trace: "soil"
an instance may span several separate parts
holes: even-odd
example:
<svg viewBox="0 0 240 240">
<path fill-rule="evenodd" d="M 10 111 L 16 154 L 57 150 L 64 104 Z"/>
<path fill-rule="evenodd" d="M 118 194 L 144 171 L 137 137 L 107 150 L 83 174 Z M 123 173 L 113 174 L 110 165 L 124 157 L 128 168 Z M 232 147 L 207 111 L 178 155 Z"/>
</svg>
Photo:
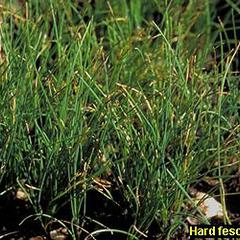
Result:
<svg viewBox="0 0 240 240">
<path fill-rule="evenodd" d="M 53 239 L 64 240 L 71 239 L 68 234 L 62 233 L 65 230 L 58 223 L 49 220 L 42 225 L 36 217 L 27 218 L 34 213 L 28 201 L 19 199 L 16 198 L 16 194 L 12 191 L 0 196 L 0 239 L 22 240 L 29 239 L 34 240 Z M 85 224 L 82 226 L 84 230 L 79 231 L 79 239 L 89 239 L 90 240 L 94 238 L 86 238 L 88 234 L 83 232 L 85 231 L 92 232 L 99 229 L 99 225 L 89 219 L 94 219 L 108 227 L 127 231 L 133 222 L 133 219 L 127 205 L 120 196 L 118 192 L 113 193 L 114 197 L 118 197 L 121 202 L 119 205 L 115 204 L 111 201 L 106 201 L 106 198 L 96 191 L 93 190 L 88 192 L 88 206 L 86 216 L 79 221 Z M 226 202 L 231 219 L 233 224 L 240 224 L 240 213 L 239 209 L 240 195 L 230 195 L 226 197 Z M 165 238 L 159 233 L 159 223 L 153 222 L 148 231 L 148 238 L 144 237 L 139 239 L 160 240 Z M 103 233 L 96 237 L 97 240 L 104 240 L 108 239 L 121 240 L 128 239 L 121 234 L 113 234 L 109 233 Z M 65 219 L 66 226 L 68 224 L 67 220 L 69 219 L 70 206 L 66 205 L 60 212 L 57 217 L 60 219 Z M 187 239 L 186 234 L 182 228 L 176 231 L 175 239 Z M 235 186 L 233 180 L 231 183 L 227 183 L 230 192 L 235 192 L 238 185 L 236 182 Z M 210 189 L 210 186 L 207 186 L 205 182 L 198 186 L 199 188 Z M 211 219 L 213 224 L 223 224 L 222 220 Z M 54 238 L 53 232 L 57 232 Z"/>
</svg>

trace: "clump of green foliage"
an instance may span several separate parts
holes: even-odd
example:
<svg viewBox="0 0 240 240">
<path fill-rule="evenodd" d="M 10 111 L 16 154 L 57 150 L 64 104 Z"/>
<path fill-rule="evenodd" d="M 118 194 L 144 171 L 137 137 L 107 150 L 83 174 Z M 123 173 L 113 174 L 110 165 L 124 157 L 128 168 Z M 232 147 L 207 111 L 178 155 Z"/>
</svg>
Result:
<svg viewBox="0 0 240 240">
<path fill-rule="evenodd" d="M 197 206 L 187 209 L 186 204 L 192 203 L 188 188 L 195 185 L 207 175 L 220 180 L 219 188 L 223 201 L 225 189 L 223 182 L 237 170 L 239 151 L 239 92 L 235 75 L 231 71 L 230 65 L 234 51 L 228 55 L 228 61 L 223 57 L 218 66 L 214 59 L 214 38 L 219 32 L 213 33 L 215 7 L 215 1 L 201 0 L 183 1 L 179 0 L 169 1 L 142 0 L 126 1 L 82 1 L 59 1 L 55 0 L 18 2 L 9 0 L 8 4 L 2 5 L 1 34 L 0 115 L 0 180 L 2 193 L 10 187 L 21 188 L 25 193 L 36 214 L 44 226 L 52 218 L 58 218 L 61 224 L 66 225 L 75 240 L 79 234 L 78 226 L 100 236 L 105 232 L 114 232 L 122 235 L 122 239 L 143 239 L 152 233 L 153 223 L 156 232 L 165 239 L 173 237 L 177 228 L 186 226 L 186 218 L 196 212 Z M 129 224 L 124 227 L 108 224 L 103 220 L 109 218 L 105 202 L 119 209 L 119 213 Z M 69 210 L 65 217 L 58 217 L 65 205 Z M 94 223 L 94 227 L 89 230 L 86 222 Z M 200 222 L 207 223 L 207 219 L 202 215 Z M 225 91 L 226 83 L 230 88 Z M 92 212 L 93 204 L 96 213 Z"/>
</svg>

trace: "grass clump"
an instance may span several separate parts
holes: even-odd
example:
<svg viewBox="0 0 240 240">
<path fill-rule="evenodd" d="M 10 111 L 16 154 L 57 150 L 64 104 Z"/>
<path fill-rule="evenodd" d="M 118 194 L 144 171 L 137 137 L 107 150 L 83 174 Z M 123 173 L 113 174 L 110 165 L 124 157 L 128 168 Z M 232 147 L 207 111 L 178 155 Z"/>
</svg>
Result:
<svg viewBox="0 0 240 240">
<path fill-rule="evenodd" d="M 220 190 L 224 202 L 225 187 L 223 182 L 237 171 L 239 151 L 239 92 L 235 75 L 229 69 L 236 51 L 231 53 L 225 62 L 222 51 L 221 72 L 217 63 L 207 61 L 213 53 L 214 37 L 211 33 L 213 26 L 214 4 L 207 1 L 164 1 L 160 4 L 155 1 L 108 1 L 84 2 L 73 1 L 10 1 L 2 5 L 1 44 L 0 115 L 1 191 L 3 196 L 7 188 L 22 188 L 43 227 L 55 219 L 68 229 L 73 239 L 83 239 L 88 235 L 103 237 L 109 233 L 117 239 L 133 239 L 176 238 L 177 229 L 186 227 L 186 218 L 196 211 L 196 206 L 189 210 L 186 206 L 192 201 L 188 192 L 189 186 L 195 186 L 206 176 L 220 180 L 216 188 Z M 202 214 L 200 221 L 205 224 L 209 220 Z M 32 217 L 23 218 L 25 224 Z"/>
</svg>

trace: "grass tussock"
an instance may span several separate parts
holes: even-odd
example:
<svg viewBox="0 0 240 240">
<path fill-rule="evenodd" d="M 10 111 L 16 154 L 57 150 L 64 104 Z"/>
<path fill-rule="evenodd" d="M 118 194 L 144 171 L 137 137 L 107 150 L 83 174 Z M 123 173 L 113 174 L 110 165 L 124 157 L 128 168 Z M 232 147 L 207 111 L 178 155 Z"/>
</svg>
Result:
<svg viewBox="0 0 240 240">
<path fill-rule="evenodd" d="M 173 238 L 178 228 L 185 228 L 187 217 L 195 214 L 197 206 L 191 208 L 185 207 L 192 202 L 188 186 L 195 186 L 207 176 L 219 181 L 214 190 L 220 194 L 223 206 L 227 190 L 224 183 L 234 178 L 239 169 L 239 84 L 238 77 L 231 67 L 238 52 L 236 36 L 229 42 L 223 22 L 214 22 L 217 1 L 160 1 L 97 1 L 12 1 L 1 3 L 0 108 L 0 172 L 1 196 L 7 194 L 7 189 L 20 189 L 26 194 L 28 201 L 43 227 L 54 219 L 67 228 L 74 240 L 90 234 L 101 236 L 112 231 L 120 235 L 120 239 Z M 225 53 L 223 46 L 235 43 L 232 51 Z M 240 10 L 237 4 L 231 7 L 232 16 Z M 232 22 L 233 30 L 237 31 L 233 17 L 224 21 Z M 204 224 L 209 221 L 202 213 L 200 220 Z M 31 221 L 32 217 L 24 216 L 24 222 Z M 226 209 L 225 220 L 231 222 Z"/>
</svg>

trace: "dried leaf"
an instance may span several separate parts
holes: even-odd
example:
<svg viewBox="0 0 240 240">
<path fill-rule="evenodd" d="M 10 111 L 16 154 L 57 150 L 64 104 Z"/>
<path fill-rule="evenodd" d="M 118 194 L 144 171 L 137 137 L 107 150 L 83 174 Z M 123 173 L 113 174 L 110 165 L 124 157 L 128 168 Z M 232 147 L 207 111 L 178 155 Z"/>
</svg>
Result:
<svg viewBox="0 0 240 240">
<path fill-rule="evenodd" d="M 193 199 L 199 206 L 199 207 L 208 219 L 210 219 L 214 217 L 221 218 L 223 217 L 223 208 L 221 204 L 217 200 L 206 193 L 202 192 L 196 192 L 195 196 Z"/>
<path fill-rule="evenodd" d="M 28 197 L 26 193 L 20 189 L 19 188 L 16 192 L 16 196 L 15 194 L 16 199 L 18 199 L 24 201 L 28 201 Z"/>
<path fill-rule="evenodd" d="M 62 228 L 60 228 L 50 231 L 50 238 L 53 240 L 65 240 L 67 238 L 68 234 L 68 232 L 66 228 L 60 227 Z"/>
<path fill-rule="evenodd" d="M 32 237 L 28 240 L 43 240 L 47 238 L 40 236 L 34 236 L 36 237 Z"/>
<path fill-rule="evenodd" d="M 112 184 L 111 182 L 105 179 L 99 177 L 95 177 L 92 179 L 95 184 L 100 188 L 111 188 Z"/>
</svg>

